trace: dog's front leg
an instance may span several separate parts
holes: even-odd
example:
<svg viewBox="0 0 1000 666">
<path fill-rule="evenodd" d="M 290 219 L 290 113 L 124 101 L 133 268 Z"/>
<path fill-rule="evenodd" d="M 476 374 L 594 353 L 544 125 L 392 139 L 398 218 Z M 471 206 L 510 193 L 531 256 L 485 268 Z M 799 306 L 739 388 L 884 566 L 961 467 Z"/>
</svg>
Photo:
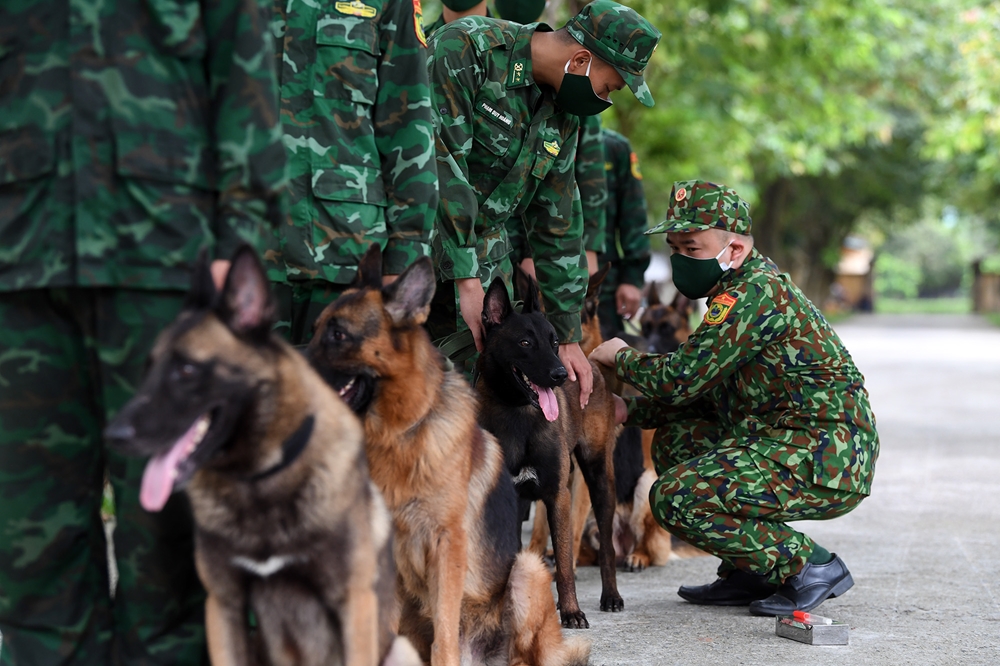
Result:
<svg viewBox="0 0 1000 666">
<path fill-rule="evenodd" d="M 248 637 L 244 623 L 245 619 L 241 617 L 231 609 L 224 606 L 218 597 L 209 593 L 206 599 L 205 614 L 206 633 L 210 660 L 213 666 L 242 666 L 249 663 L 248 646 Z"/>
<path fill-rule="evenodd" d="M 431 653 L 431 666 L 458 666 L 460 662 L 460 648 L 459 644 L 461 608 L 467 565 L 467 552 L 466 533 L 459 518 L 452 527 L 446 528 L 439 534 L 431 566 L 430 589 L 433 618 L 434 637 Z"/>
<path fill-rule="evenodd" d="M 355 586 L 348 590 L 344 641 L 345 665 L 377 666 L 379 655 L 378 608 L 377 598 L 370 581 L 366 579 L 364 585 Z"/>
<path fill-rule="evenodd" d="M 575 586 L 572 549 L 573 540 L 571 514 L 571 498 L 569 489 L 565 483 L 559 483 L 557 492 L 552 496 L 545 498 L 556 563 L 556 581 L 561 623 L 566 628 L 590 628 L 584 612 L 579 607 Z"/>
</svg>

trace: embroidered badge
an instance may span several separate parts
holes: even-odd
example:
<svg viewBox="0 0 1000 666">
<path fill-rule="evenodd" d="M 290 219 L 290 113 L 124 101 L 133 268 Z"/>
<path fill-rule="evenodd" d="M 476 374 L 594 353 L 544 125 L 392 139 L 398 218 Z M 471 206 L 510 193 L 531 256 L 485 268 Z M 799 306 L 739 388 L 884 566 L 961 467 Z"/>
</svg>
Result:
<svg viewBox="0 0 1000 666">
<path fill-rule="evenodd" d="M 682 187 L 676 191 L 675 196 L 675 201 L 679 202 L 685 199 L 687 194 L 686 189 Z"/>
<path fill-rule="evenodd" d="M 499 125 L 507 129 L 512 129 L 513 125 L 513 118 L 508 114 L 496 109 L 486 101 L 480 101 L 476 107 L 488 118 Z"/>
<path fill-rule="evenodd" d="M 509 83 L 508 85 L 517 85 L 523 82 L 524 78 L 525 64 L 525 60 L 514 62 L 511 72 Z"/>
<path fill-rule="evenodd" d="M 733 305 L 737 302 L 736 298 L 727 294 L 720 294 L 713 299 L 710 303 L 704 321 L 709 325 L 717 325 L 722 323 L 728 315 Z"/>
<path fill-rule="evenodd" d="M 543 142 L 543 146 L 546 151 L 550 154 L 554 156 L 558 156 L 560 149 L 560 144 L 556 141 L 547 141 Z"/>
<path fill-rule="evenodd" d="M 613 163 L 609 161 L 605 161 L 605 170 L 607 171 L 611 171 L 614 167 Z"/>
<path fill-rule="evenodd" d="M 637 155 L 633 151 L 630 155 L 630 168 L 632 176 L 637 180 L 642 180 L 642 175 L 640 171 L 638 159 Z"/>
<path fill-rule="evenodd" d="M 422 11 L 421 0 L 413 0 L 414 20 L 414 29 L 415 35 L 420 43 L 425 47 L 427 47 L 426 36 L 422 27 Z"/>
<path fill-rule="evenodd" d="M 377 12 L 376 8 L 369 6 L 358 0 L 352 0 L 349 2 L 341 2 L 339 1 L 335 3 L 335 9 L 339 12 L 343 14 L 365 18 L 372 18 L 376 16 Z"/>
</svg>

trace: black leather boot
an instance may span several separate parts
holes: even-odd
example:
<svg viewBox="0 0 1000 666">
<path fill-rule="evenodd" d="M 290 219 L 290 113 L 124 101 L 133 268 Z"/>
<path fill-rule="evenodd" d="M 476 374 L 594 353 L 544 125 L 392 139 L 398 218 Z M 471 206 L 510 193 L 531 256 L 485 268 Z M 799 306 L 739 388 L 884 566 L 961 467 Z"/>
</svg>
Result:
<svg viewBox="0 0 1000 666">
<path fill-rule="evenodd" d="M 801 571 L 781 584 L 773 595 L 750 604 L 750 614 L 760 616 L 779 616 L 790 615 L 797 610 L 807 612 L 813 609 L 829 598 L 836 597 L 848 591 L 853 585 L 853 579 L 844 562 L 834 554 L 833 560 L 825 564 L 819 565 L 807 562 Z"/>
<path fill-rule="evenodd" d="M 720 577 L 714 583 L 698 586 L 683 586 L 679 588 L 678 595 L 689 602 L 702 605 L 733 606 L 747 605 L 754 601 L 767 598 L 777 590 L 777 585 L 767 583 L 767 576 L 745 572 L 741 570 L 734 570 L 725 578 Z"/>
</svg>

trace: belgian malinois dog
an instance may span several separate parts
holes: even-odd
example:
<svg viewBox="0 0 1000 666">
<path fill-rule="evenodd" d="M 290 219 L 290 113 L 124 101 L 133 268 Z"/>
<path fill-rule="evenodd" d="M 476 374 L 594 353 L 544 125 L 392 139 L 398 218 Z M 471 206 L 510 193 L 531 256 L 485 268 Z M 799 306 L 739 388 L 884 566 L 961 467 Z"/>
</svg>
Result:
<svg viewBox="0 0 1000 666">
<path fill-rule="evenodd" d="M 217 295 L 207 263 L 201 261 L 184 311 L 156 340 L 147 374 L 137 393 L 106 429 L 105 437 L 123 452 L 150 458 L 140 488 L 141 503 L 148 511 L 159 511 L 173 491 L 186 487 L 195 520 L 195 558 L 199 576 L 207 591 L 206 626 L 210 656 L 214 665 L 420 664 L 412 645 L 392 633 L 398 621 L 391 539 L 391 519 L 380 494 L 369 478 L 360 421 L 295 350 L 271 332 L 274 308 L 263 268 L 249 245 L 236 251 L 222 293 Z M 256 616 L 257 630 L 248 629 L 248 609 Z"/>
<path fill-rule="evenodd" d="M 479 377 L 477 385 L 482 401 L 480 424 L 499 439 L 507 466 L 522 499 L 543 501 L 551 528 L 561 620 L 565 627 L 586 628 L 590 626 L 577 600 L 573 570 L 573 544 L 570 485 L 571 456 L 575 457 L 587 486 L 601 534 L 601 570 L 602 582 L 601 611 L 621 611 L 624 605 L 616 587 L 614 552 L 610 539 L 615 506 L 613 452 L 617 429 L 614 422 L 615 406 L 599 369 L 593 365 L 594 388 L 586 410 L 579 407 L 579 383 L 565 384 L 567 373 L 559 358 L 556 332 L 541 312 L 537 289 L 533 283 L 521 291 L 525 302 L 521 314 L 513 310 L 506 287 L 500 278 L 494 281 L 485 295 L 483 314 L 486 341 L 477 366 Z"/>
<path fill-rule="evenodd" d="M 693 302 L 678 292 L 671 303 L 665 304 L 660 301 L 657 285 L 653 282 L 648 290 L 647 305 L 640 317 L 641 334 L 647 346 L 643 351 L 661 354 L 670 353 L 677 350 L 692 333 L 690 318 L 693 308 Z"/>
<path fill-rule="evenodd" d="M 424 327 L 436 285 L 429 259 L 417 260 L 390 285 L 382 287 L 382 258 L 376 245 L 362 259 L 354 285 L 321 313 L 307 355 L 320 374 L 362 418 L 371 475 L 383 494 L 394 519 L 398 589 L 402 604 L 400 634 L 410 639 L 425 662 L 438 666 L 465 664 L 586 664 L 590 643 L 578 637 L 563 640 L 551 590 L 551 575 L 538 555 L 518 553 L 516 496 L 497 441 L 477 425 L 475 393 L 461 375 L 446 367 L 446 360 L 432 344 Z"/>
</svg>

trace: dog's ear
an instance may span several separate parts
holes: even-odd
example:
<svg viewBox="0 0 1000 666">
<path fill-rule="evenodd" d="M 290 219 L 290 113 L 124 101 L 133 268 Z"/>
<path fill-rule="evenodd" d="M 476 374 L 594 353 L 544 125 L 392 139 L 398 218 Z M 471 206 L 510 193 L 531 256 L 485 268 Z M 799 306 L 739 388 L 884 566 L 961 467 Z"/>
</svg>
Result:
<svg viewBox="0 0 1000 666">
<path fill-rule="evenodd" d="M 484 327 L 487 331 L 493 327 L 502 323 L 512 313 L 512 309 L 507 289 L 502 279 L 498 277 L 493 280 L 484 298 L 482 318 Z"/>
<path fill-rule="evenodd" d="M 593 275 L 589 277 L 586 299 L 595 298 L 599 297 L 601 287 L 611 267 L 611 262 L 605 262 L 605 264 Z"/>
<path fill-rule="evenodd" d="M 211 270 L 207 250 L 204 248 L 199 251 L 192 274 L 191 285 L 183 307 L 190 310 L 202 310 L 212 308 L 217 296 L 217 292 Z"/>
<path fill-rule="evenodd" d="M 522 300 L 523 304 L 521 312 L 525 314 L 542 311 L 539 288 L 537 282 L 529 275 L 518 266 L 515 269 L 515 289 L 516 293 Z"/>
<path fill-rule="evenodd" d="M 367 288 L 379 289 L 382 285 L 382 253 L 381 248 L 377 242 L 372 244 L 368 250 L 363 256 L 359 263 L 357 273 L 351 287 L 360 289 Z"/>
<path fill-rule="evenodd" d="M 422 257 L 406 268 L 395 281 L 382 289 L 384 306 L 395 326 L 420 325 L 426 321 L 430 311 L 430 305 L 435 292 L 436 282 L 431 260 L 426 257 Z"/>
<path fill-rule="evenodd" d="M 658 286 L 655 281 L 650 283 L 647 295 L 647 303 L 648 307 L 662 304 L 660 299 Z"/>
<path fill-rule="evenodd" d="M 689 316 L 692 310 L 693 303 L 689 298 L 678 292 L 672 302 L 671 306 L 679 313 L 685 316 Z"/>
<path fill-rule="evenodd" d="M 255 251 L 248 245 L 244 244 L 238 248 L 233 257 L 222 293 L 215 311 L 221 320 L 236 334 L 265 340 L 270 334 L 274 321 L 276 308 L 265 271 Z"/>
</svg>

